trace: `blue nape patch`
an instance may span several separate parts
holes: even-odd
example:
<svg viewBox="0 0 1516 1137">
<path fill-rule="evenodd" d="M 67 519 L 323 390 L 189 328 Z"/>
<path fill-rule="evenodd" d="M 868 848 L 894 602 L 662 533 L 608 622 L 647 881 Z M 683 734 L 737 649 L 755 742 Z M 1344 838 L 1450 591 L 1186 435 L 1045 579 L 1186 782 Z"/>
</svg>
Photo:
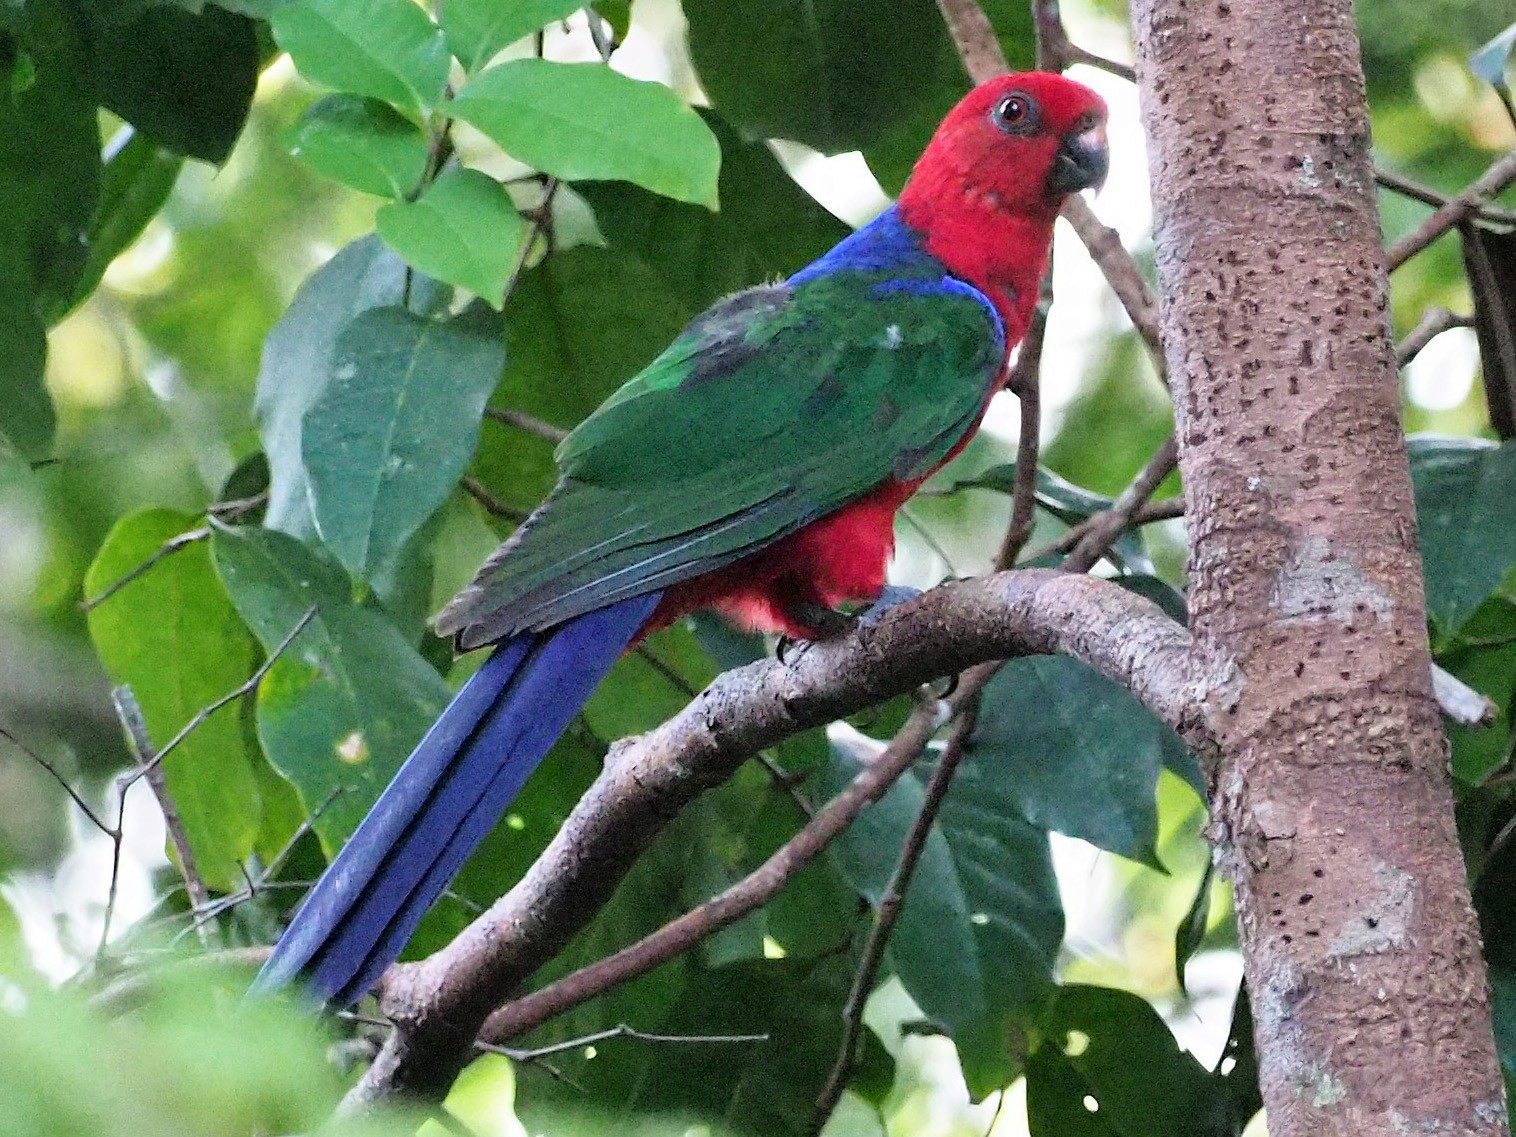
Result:
<svg viewBox="0 0 1516 1137">
<path fill-rule="evenodd" d="M 892 205 L 871 222 L 853 233 L 825 254 L 790 277 L 787 283 L 792 286 L 802 285 L 811 280 L 840 272 L 895 273 L 899 277 L 875 285 L 876 293 L 899 292 L 923 296 L 958 296 L 975 300 L 988 312 L 995 326 L 997 338 L 1003 351 L 1005 338 L 1003 321 L 988 297 L 968 283 L 949 274 L 945 266 L 922 246 L 920 235 L 901 219 L 897 206 Z"/>
<path fill-rule="evenodd" d="M 824 255 L 789 278 L 789 283 L 795 285 L 840 271 L 862 271 L 945 272 L 942 264 L 922 247 L 920 236 L 903 221 L 896 206 L 892 205 L 875 219 L 840 242 Z"/>
</svg>

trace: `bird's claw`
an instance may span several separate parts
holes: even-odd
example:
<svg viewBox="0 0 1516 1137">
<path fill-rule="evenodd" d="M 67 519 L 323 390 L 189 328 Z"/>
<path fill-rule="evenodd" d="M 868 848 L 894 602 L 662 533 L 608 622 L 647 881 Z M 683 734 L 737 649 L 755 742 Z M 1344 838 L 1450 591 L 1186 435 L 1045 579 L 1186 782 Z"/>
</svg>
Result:
<svg viewBox="0 0 1516 1137">
<path fill-rule="evenodd" d="M 891 609 L 922 596 L 922 590 L 913 587 L 901 585 L 886 585 L 871 604 L 860 613 L 856 619 L 856 627 L 861 628 L 873 628 Z"/>
</svg>

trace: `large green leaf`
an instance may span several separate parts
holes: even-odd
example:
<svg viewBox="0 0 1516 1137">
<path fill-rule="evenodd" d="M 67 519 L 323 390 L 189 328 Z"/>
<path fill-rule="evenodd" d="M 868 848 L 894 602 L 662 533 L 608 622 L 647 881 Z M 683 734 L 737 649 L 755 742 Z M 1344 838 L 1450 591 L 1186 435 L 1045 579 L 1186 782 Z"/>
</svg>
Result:
<svg viewBox="0 0 1516 1137">
<path fill-rule="evenodd" d="M 1415 438 L 1409 446 L 1426 580 L 1428 611 L 1444 633 L 1453 631 L 1493 592 L 1504 575 L 1516 565 L 1516 441 L 1498 445 L 1474 439 Z"/>
<path fill-rule="evenodd" d="M 1438 651 L 1438 663 L 1493 702 L 1498 710 L 1494 721 L 1487 726 L 1470 728 L 1449 723 L 1448 732 L 1452 748 L 1452 771 L 1461 782 L 1478 786 L 1494 773 L 1507 767 L 1511 761 L 1512 717 L 1516 707 L 1516 568 L 1506 576 L 1501 588 L 1473 612 L 1460 626 L 1457 635 Z"/>
<path fill-rule="evenodd" d="M 1213 1077 L 1191 1055 L 1180 1050 L 1167 1026 L 1146 1001 L 1126 991 L 1070 984 L 1061 988 L 1043 1025 L 1044 1041 L 1027 1063 L 1027 1111 L 1031 1135 L 1041 1137 L 1222 1137 L 1235 1133 L 1231 1099 L 1222 1079 Z"/>
<path fill-rule="evenodd" d="M 1026 1033 L 1053 992 L 1052 971 L 1063 932 L 1063 915 L 1046 836 L 1004 807 L 1002 795 L 978 762 L 962 766 L 924 849 L 889 946 L 889 963 L 921 1010 L 953 1035 L 972 1092 L 978 1095 L 1008 1083 L 1015 1076 Z M 831 855 L 849 882 L 875 906 L 880 902 L 908 832 L 924 801 L 925 770 L 905 775 L 832 846 Z M 839 790 L 857 773 L 857 760 L 835 747 L 825 783 L 828 794 Z"/>
<path fill-rule="evenodd" d="M 130 685 L 143 712 L 152 741 L 161 748 L 200 711 L 244 682 L 254 667 L 254 645 L 214 573 L 207 544 L 200 541 L 167 556 L 91 610 L 87 621 L 96 650 L 113 683 Z M 260 797 L 237 706 L 222 709 L 204 722 L 162 761 L 168 789 L 181 817 L 201 875 L 211 887 L 226 890 L 241 884 L 241 865 L 252 851 L 261 819 Z M 85 594 L 96 597 L 154 556 L 165 540 L 198 527 L 200 518 L 165 510 L 152 510 L 129 515 L 114 526 L 85 578 Z"/>
<path fill-rule="evenodd" d="M 216 7 L 206 7 L 197 14 L 172 6 L 152 6 L 126 20 L 97 16 L 95 22 L 94 67 L 100 102 L 163 147 L 174 152 L 216 163 L 225 159 L 242 130 L 256 86 L 260 57 L 254 20 Z"/>
<path fill-rule="evenodd" d="M 503 360 L 500 322 L 480 306 L 450 320 L 433 320 L 395 306 L 361 312 L 336 338 L 331 381 L 303 415 L 302 450 L 316 524 L 324 542 L 354 577 L 368 580 L 389 564 L 403 544 L 445 501 L 473 454 L 486 400 L 497 383 Z"/>
<path fill-rule="evenodd" d="M 468 289 L 498 309 L 502 305 L 504 287 L 521 258 L 530 230 L 502 185 L 484 173 L 470 168 L 449 169 L 415 201 L 395 201 L 381 208 L 375 221 L 382 237 L 413 266 L 436 279 Z"/>
<path fill-rule="evenodd" d="M 8 257 L 0 257 L 0 405 L 5 408 L 0 420 L 0 452 L 11 450 L 28 459 L 45 458 L 51 450 L 56 421 L 52 402 L 43 381 L 47 346 L 45 329 L 33 306 L 33 297 L 25 285 L 24 268 Z"/>
<path fill-rule="evenodd" d="M 320 398 L 331 378 L 338 336 L 357 315 L 370 309 L 400 303 L 406 295 L 407 267 L 376 235 L 366 236 L 344 248 L 300 287 L 281 319 L 267 335 L 254 407 L 270 469 L 270 496 L 265 524 L 272 528 L 304 538 L 316 531 L 310 509 L 308 479 L 302 451 L 303 422 L 307 410 Z M 412 285 L 412 307 L 428 307 L 424 302 L 436 290 L 424 281 Z"/>
<path fill-rule="evenodd" d="M 456 116 L 481 130 L 517 159 L 543 172 L 568 180 L 626 180 L 674 199 L 716 208 L 720 147 L 704 121 L 672 91 L 658 83 L 636 81 L 601 64 L 568 64 L 522 58 L 490 67 L 466 84 L 449 106 Z"/>
<path fill-rule="evenodd" d="M 909 118 L 926 102 L 944 54 L 942 20 L 932 0 L 903 0 L 891 5 L 886 19 L 875 8 L 845 0 L 758 0 L 740 5 L 720 0 L 686 0 L 690 50 L 704 87 L 720 114 L 750 137 L 780 137 L 802 142 L 829 153 L 862 148 L 880 139 Z"/>
<path fill-rule="evenodd" d="M 471 75 L 502 49 L 549 24 L 566 18 L 585 6 L 581 0 L 514 0 L 506 4 L 498 0 L 450 0 L 441 10 L 441 20 L 449 48 Z"/>
<path fill-rule="evenodd" d="M 348 94 L 330 95 L 312 104 L 285 136 L 292 153 L 323 174 L 362 192 L 399 199 L 414 191 L 420 182 L 428 160 L 427 141 L 418 126 L 382 101 Z"/>
<path fill-rule="evenodd" d="M 986 688 L 980 715 L 966 753 L 980 787 L 1039 828 L 1058 831 L 1143 863 L 1156 864 L 1155 844 L 1157 833 L 1156 784 L 1163 761 L 1162 737 L 1168 730 L 1121 686 L 1068 657 L 1030 657 L 1007 662 Z"/>
<path fill-rule="evenodd" d="M 274 37 L 308 79 L 341 91 L 374 97 L 397 105 L 425 109 L 438 105 L 448 78 L 449 56 L 442 31 L 412 0 L 292 0 L 273 11 L 271 22 Z"/>
<path fill-rule="evenodd" d="M 313 606 L 317 614 L 266 675 L 258 691 L 257 732 L 269 760 L 296 786 L 308 811 L 330 802 L 313 824 L 326 850 L 331 854 L 354 829 L 447 702 L 450 694 L 439 676 L 379 611 L 352 603 L 352 585 L 341 570 L 286 534 L 251 527 L 238 529 L 217 528 L 212 541 L 216 568 L 239 613 L 268 652 L 278 646 Z"/>
<path fill-rule="evenodd" d="M 722 209 L 716 212 L 665 198 L 624 182 L 589 183 L 576 187 L 594 209 L 600 229 L 612 247 L 632 252 L 657 269 L 692 309 L 698 311 L 731 292 L 792 274 L 848 235 L 847 227 L 795 184 L 764 142 L 743 142 L 729 126 L 708 111 L 703 114 L 722 148 L 719 187 Z"/>
</svg>

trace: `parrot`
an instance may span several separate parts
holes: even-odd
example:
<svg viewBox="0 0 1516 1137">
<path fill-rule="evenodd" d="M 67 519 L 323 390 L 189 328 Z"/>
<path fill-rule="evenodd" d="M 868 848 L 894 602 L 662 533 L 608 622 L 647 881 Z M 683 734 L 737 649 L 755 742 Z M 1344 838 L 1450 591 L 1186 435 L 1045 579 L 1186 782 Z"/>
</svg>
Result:
<svg viewBox="0 0 1516 1137">
<path fill-rule="evenodd" d="M 899 506 L 973 437 L 1033 316 L 1059 210 L 1068 195 L 1102 184 L 1108 167 L 1105 103 L 1088 87 L 1051 72 L 999 76 L 970 90 L 938 126 L 893 205 L 788 279 L 743 290 L 717 302 L 566 437 L 555 454 L 561 477 L 547 498 L 488 559 L 433 623 L 460 651 L 493 648 L 415 749 L 293 915 L 254 983 L 255 992 L 295 985 L 315 1004 L 340 1009 L 360 999 L 400 955 L 413 931 L 619 658 L 644 637 L 697 610 L 709 610 L 745 628 L 811 642 L 852 626 L 843 606 L 884 598 Z"/>
</svg>

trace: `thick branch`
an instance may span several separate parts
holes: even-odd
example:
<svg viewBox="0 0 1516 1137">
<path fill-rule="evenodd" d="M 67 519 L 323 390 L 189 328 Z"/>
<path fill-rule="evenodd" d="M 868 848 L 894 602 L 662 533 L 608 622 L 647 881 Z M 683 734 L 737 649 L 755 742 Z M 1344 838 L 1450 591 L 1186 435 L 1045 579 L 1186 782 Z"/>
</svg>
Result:
<svg viewBox="0 0 1516 1137">
<path fill-rule="evenodd" d="M 421 963 L 393 968 L 382 983 L 382 1003 L 397 1029 L 348 1101 L 352 1109 L 402 1094 L 438 1096 L 461 1068 L 485 1019 L 526 977 L 555 955 L 601 907 L 644 848 L 672 817 L 699 794 L 729 777 L 754 751 L 986 660 L 1031 653 L 1065 652 L 1123 684 L 1194 745 L 1206 747 L 1210 734 L 1200 715 L 1209 679 L 1194 672 L 1187 633 L 1150 603 L 1108 582 L 1043 570 L 1026 570 L 946 585 L 888 613 L 877 625 L 841 639 L 812 645 L 785 663 L 761 662 L 724 674 L 663 727 L 613 748 L 604 771 L 524 878 L 447 948 Z"/>
</svg>

